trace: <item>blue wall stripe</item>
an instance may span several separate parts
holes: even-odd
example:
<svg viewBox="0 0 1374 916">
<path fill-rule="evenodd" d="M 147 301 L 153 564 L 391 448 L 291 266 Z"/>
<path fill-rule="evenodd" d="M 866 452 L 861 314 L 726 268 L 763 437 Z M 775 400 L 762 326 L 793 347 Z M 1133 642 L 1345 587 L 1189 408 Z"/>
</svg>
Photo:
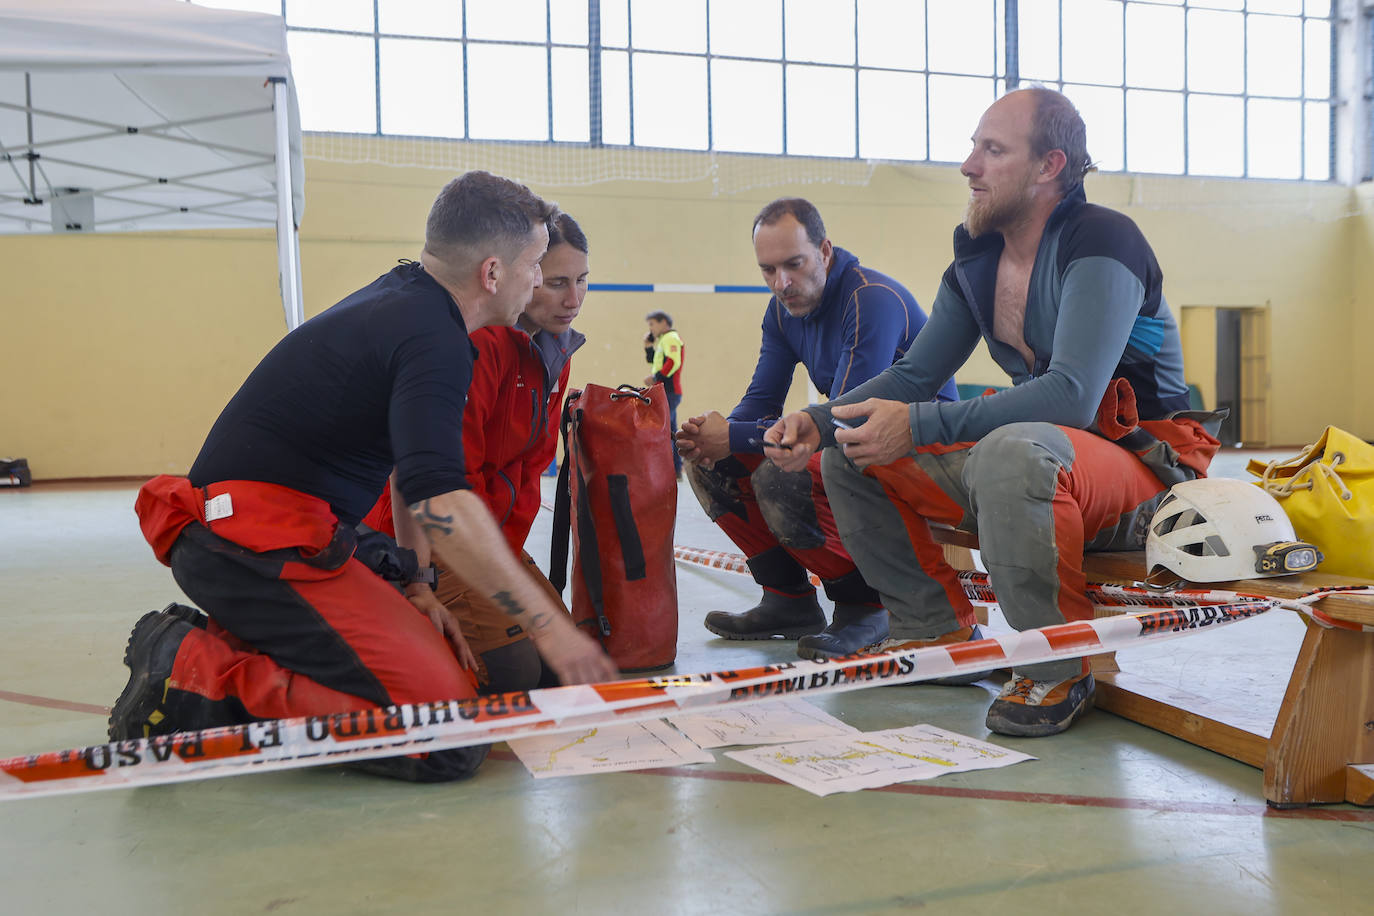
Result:
<svg viewBox="0 0 1374 916">
<path fill-rule="evenodd" d="M 680 292 L 682 284 L 611 283 L 588 283 L 588 291 L 625 292 Z M 710 286 L 713 293 L 742 293 L 747 294 L 770 293 L 769 287 L 761 285 L 745 285 L 715 284 Z M 667 289 L 659 289 L 660 286 L 670 287 Z"/>
</svg>

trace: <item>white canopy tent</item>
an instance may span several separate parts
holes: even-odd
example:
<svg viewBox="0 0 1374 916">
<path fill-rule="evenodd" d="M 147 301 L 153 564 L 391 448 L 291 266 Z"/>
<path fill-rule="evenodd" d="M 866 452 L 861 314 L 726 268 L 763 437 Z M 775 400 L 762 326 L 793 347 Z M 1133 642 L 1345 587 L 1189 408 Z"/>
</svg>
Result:
<svg viewBox="0 0 1374 916">
<path fill-rule="evenodd" d="M 204 8 L 176 0 L 0 0 L 0 233 L 140 231 L 276 226 L 283 307 L 289 329 L 303 322 L 297 229 L 304 205 L 304 175 L 299 116 L 283 21 L 279 16 Z"/>
</svg>

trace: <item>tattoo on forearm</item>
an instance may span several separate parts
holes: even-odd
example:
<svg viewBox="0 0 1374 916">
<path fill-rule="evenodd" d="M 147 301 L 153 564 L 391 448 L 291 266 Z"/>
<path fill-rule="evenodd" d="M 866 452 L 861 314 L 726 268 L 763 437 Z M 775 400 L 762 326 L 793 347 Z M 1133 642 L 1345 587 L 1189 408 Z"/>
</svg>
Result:
<svg viewBox="0 0 1374 916">
<path fill-rule="evenodd" d="M 491 596 L 493 601 L 498 604 L 507 615 L 513 617 L 521 615 L 526 610 L 506 591 L 500 591 Z M 549 624 L 550 616 L 547 612 L 535 612 L 530 617 L 528 621 L 529 628 L 533 630 L 541 630 Z"/>
<path fill-rule="evenodd" d="M 437 535 L 452 535 L 454 515 L 441 516 L 431 510 L 429 499 L 422 501 L 409 506 L 410 510 L 426 535 L 430 537 Z"/>
<path fill-rule="evenodd" d="M 506 591 L 500 591 L 491 596 L 493 601 L 499 605 L 508 616 L 518 616 L 524 612 L 524 608 Z"/>
</svg>

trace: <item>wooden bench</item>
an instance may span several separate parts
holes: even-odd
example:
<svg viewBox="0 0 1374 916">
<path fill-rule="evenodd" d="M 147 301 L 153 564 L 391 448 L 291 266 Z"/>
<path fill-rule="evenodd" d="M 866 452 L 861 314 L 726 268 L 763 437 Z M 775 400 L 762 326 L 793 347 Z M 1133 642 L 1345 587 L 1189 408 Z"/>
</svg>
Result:
<svg viewBox="0 0 1374 916">
<path fill-rule="evenodd" d="M 1112 655 L 1093 658 L 1099 708 L 1264 770 L 1264 797 L 1275 808 L 1341 802 L 1374 806 L 1374 633 L 1322 627 L 1304 616 L 1305 634 L 1275 722 L 1267 724 L 1212 707 L 1205 698 L 1169 688 L 1141 673 L 1119 670 Z M 1306 575 L 1217 583 L 1216 588 L 1293 599 L 1317 587 L 1374 584 L 1369 580 L 1323 574 L 1320 570 Z M 1083 564 L 1089 581 L 1128 584 L 1144 576 L 1144 553 L 1088 553 Z M 1335 595 L 1322 599 L 1317 607 L 1336 621 L 1374 627 L 1374 595 Z M 936 541 L 949 546 L 977 549 L 977 538 L 967 532 L 931 525 Z"/>
</svg>

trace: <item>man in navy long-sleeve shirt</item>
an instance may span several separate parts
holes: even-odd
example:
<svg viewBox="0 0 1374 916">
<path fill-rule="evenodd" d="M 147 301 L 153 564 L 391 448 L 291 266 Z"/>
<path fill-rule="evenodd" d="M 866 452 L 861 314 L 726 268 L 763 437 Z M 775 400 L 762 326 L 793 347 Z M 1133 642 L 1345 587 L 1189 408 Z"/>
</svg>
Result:
<svg viewBox="0 0 1374 916">
<path fill-rule="evenodd" d="M 768 204 L 754 220 L 753 243 L 762 275 L 774 294 L 764 316 L 759 361 L 743 399 L 727 418 L 714 411 L 685 421 L 678 436 L 679 451 L 694 464 L 687 478 L 707 514 L 744 552 L 763 595 L 758 605 L 743 613 L 711 612 L 704 623 L 711 632 L 728 639 L 798 638 L 798 654 L 807 658 L 835 657 L 881 641 L 888 634 L 888 615 L 876 592 L 866 583 L 839 540 L 821 482 L 818 460 L 798 472 L 785 472 L 763 458 L 763 433 L 781 413 L 796 364 L 803 364 L 816 388 L 834 398 L 878 374 L 903 355 L 927 318 L 908 290 L 892 278 L 860 265 L 856 257 L 828 240 L 819 212 L 809 201 L 787 197 Z M 816 572 L 836 608 L 828 627 L 807 573 Z M 944 400 L 958 399 L 954 383 L 948 380 L 938 394 Z"/>
</svg>

